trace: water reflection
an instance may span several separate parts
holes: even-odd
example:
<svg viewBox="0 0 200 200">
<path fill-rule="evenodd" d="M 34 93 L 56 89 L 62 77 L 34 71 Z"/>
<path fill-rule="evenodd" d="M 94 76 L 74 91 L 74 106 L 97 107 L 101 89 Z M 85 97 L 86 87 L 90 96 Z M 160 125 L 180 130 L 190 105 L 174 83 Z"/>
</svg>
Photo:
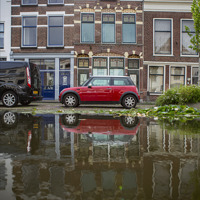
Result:
<svg viewBox="0 0 200 200">
<path fill-rule="evenodd" d="M 173 122 L 161 121 L 159 122 L 152 119 L 129 117 L 92 116 L 86 115 L 71 114 L 59 115 L 32 115 L 23 113 L 4 112 L 0 114 L 0 194 L 2 199 L 96 199 L 165 199 L 196 199 L 200 198 L 199 189 L 199 146 L 200 148 L 199 138 L 200 130 L 194 126 L 199 123 L 198 119 L 187 122 L 183 122 L 177 121 Z M 192 130 L 186 129 L 185 124 L 191 125 Z M 181 130 L 182 126 L 186 131 Z"/>
</svg>

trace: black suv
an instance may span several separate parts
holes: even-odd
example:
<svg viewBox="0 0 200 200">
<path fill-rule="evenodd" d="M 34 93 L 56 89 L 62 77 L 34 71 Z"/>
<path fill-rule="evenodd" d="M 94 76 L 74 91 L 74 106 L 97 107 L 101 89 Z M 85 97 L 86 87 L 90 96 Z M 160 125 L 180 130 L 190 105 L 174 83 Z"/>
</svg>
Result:
<svg viewBox="0 0 200 200">
<path fill-rule="evenodd" d="M 0 98 L 2 101 L 3 105 L 7 107 L 11 107 L 16 106 L 19 102 L 23 105 L 27 105 L 36 100 L 42 100 L 41 91 L 41 84 L 40 73 L 39 69 L 36 65 L 29 63 L 25 62 L 5 61 L 0 61 Z"/>
</svg>

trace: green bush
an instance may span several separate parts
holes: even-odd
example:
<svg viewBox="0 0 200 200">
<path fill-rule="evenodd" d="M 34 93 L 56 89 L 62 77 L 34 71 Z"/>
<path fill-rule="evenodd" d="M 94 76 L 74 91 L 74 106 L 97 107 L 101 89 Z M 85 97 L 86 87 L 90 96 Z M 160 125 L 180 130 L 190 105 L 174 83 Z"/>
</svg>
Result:
<svg viewBox="0 0 200 200">
<path fill-rule="evenodd" d="M 179 104 L 181 105 L 189 103 L 195 103 L 200 102 L 200 87 L 195 85 L 192 85 L 188 86 L 182 86 L 179 88 L 173 88 L 168 90 L 162 95 L 158 97 L 156 101 L 156 105 L 160 106 L 172 104 Z"/>
</svg>

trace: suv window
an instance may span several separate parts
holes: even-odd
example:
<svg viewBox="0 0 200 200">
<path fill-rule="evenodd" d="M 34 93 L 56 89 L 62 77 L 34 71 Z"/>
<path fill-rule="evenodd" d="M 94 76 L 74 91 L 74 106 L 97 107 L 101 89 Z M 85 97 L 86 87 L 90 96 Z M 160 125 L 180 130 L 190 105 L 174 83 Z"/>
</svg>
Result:
<svg viewBox="0 0 200 200">
<path fill-rule="evenodd" d="M 109 86 L 110 84 L 110 78 L 93 78 L 89 84 L 91 84 L 93 86 Z"/>
<path fill-rule="evenodd" d="M 116 86 L 123 86 L 132 85 L 130 81 L 126 78 L 113 78 L 113 85 Z"/>
</svg>

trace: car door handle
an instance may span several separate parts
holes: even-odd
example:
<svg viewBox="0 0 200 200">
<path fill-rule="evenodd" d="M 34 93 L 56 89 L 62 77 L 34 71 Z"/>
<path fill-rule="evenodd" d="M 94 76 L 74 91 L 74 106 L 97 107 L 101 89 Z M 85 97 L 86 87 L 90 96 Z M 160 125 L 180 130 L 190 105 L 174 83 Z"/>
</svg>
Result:
<svg viewBox="0 0 200 200">
<path fill-rule="evenodd" d="M 107 90 L 111 90 L 113 88 L 106 88 Z"/>
</svg>

